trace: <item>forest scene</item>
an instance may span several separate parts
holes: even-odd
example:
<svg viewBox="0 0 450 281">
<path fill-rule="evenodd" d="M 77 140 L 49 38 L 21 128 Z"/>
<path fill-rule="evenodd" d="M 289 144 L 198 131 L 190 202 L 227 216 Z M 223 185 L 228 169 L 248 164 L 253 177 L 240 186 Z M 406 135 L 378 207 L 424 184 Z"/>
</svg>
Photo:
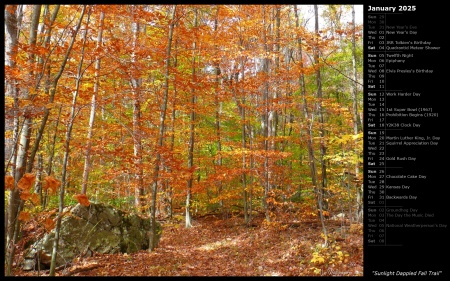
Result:
<svg viewBox="0 0 450 281">
<path fill-rule="evenodd" d="M 5 5 L 4 149 L 4 263 L 6 276 L 363 276 L 363 31 L 361 6 L 349 5 L 55 5 Z"/>
</svg>

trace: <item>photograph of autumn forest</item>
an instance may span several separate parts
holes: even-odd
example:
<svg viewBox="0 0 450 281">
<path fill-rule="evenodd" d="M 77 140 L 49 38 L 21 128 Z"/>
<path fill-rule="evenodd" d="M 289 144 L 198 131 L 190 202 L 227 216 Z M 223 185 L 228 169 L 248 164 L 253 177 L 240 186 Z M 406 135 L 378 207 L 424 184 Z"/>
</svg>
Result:
<svg viewBox="0 0 450 281">
<path fill-rule="evenodd" d="M 5 109 L 4 162 L 5 185 L 4 200 L 4 275 L 9 276 L 363 276 L 363 10 L 361 5 L 24 5 L 4 5 L 5 31 L 4 105 Z"/>
</svg>

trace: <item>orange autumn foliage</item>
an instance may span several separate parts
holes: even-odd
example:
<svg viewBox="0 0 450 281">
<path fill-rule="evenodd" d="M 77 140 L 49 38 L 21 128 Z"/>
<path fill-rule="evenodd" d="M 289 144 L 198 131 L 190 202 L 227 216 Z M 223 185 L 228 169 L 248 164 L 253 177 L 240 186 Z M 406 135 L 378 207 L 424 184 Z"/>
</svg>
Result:
<svg viewBox="0 0 450 281">
<path fill-rule="evenodd" d="M 25 190 L 21 192 L 20 197 L 23 201 L 25 201 L 31 198 L 31 193 L 29 191 Z"/>
<path fill-rule="evenodd" d="M 34 193 L 32 194 L 31 195 L 31 200 L 34 205 L 37 205 L 39 202 L 40 201 L 39 198 L 38 194 Z"/>
<path fill-rule="evenodd" d="M 34 175 L 30 173 L 25 173 L 24 175 L 19 181 L 17 185 L 18 188 L 22 190 L 29 190 L 32 186 L 35 180 L 35 175 Z"/>
<path fill-rule="evenodd" d="M 24 211 L 20 212 L 18 219 L 22 221 L 28 221 L 30 218 L 30 213 L 26 212 L 22 212 Z"/>
<path fill-rule="evenodd" d="M 331 214 L 327 211 L 324 210 L 322 213 L 322 214 L 325 219 L 329 219 L 331 216 Z"/>
<path fill-rule="evenodd" d="M 61 181 L 58 180 L 50 176 L 46 176 L 44 179 L 43 189 L 46 190 L 50 190 L 51 195 L 52 194 L 56 193 L 57 188 L 61 185 Z"/>
<path fill-rule="evenodd" d="M 74 195 L 73 198 L 75 198 L 81 205 L 88 206 L 90 205 L 90 203 L 86 195 L 84 194 L 76 194 L 78 195 Z"/>
<path fill-rule="evenodd" d="M 47 231 L 51 231 L 55 226 L 55 222 L 52 218 L 48 217 L 44 222 L 44 226 Z"/>
<path fill-rule="evenodd" d="M 14 188 L 14 178 L 11 176 L 5 176 L 5 190 L 10 189 L 8 190 L 13 190 Z"/>
</svg>

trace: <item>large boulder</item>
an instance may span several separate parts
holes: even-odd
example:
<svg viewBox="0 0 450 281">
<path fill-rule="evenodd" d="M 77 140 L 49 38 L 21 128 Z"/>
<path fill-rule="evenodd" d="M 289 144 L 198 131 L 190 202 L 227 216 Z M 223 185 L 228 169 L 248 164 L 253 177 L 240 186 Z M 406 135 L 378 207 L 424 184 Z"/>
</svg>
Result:
<svg viewBox="0 0 450 281">
<path fill-rule="evenodd" d="M 123 212 L 110 206 L 99 203 L 91 203 L 88 207 L 78 204 L 72 208 L 68 214 L 64 216 L 62 220 L 56 260 L 56 267 L 60 266 L 72 261 L 75 257 L 85 256 L 94 253 L 130 253 L 149 248 L 149 240 L 151 233 L 150 219 L 141 217 Z M 55 228 L 50 233 L 46 234 L 43 238 L 31 245 L 25 253 L 23 265 L 23 270 L 29 270 L 36 269 L 39 262 L 41 269 L 49 268 L 55 236 Z M 157 239 L 158 243 L 162 232 L 161 225 L 157 222 Z"/>
</svg>

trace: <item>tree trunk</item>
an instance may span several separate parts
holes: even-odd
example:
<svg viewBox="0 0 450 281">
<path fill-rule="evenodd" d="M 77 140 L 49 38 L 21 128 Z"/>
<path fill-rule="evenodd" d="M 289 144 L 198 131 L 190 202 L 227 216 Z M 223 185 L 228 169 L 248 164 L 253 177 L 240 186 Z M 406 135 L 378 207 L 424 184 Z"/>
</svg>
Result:
<svg viewBox="0 0 450 281">
<path fill-rule="evenodd" d="M 262 116 L 262 125 L 264 141 L 264 148 L 265 152 L 264 161 L 264 184 L 263 207 L 265 212 L 266 220 L 271 221 L 269 208 L 267 200 L 268 200 L 268 194 L 271 188 L 270 184 L 269 165 L 269 159 L 268 155 L 269 149 L 269 139 L 272 135 L 271 136 L 272 131 L 270 127 L 269 120 L 273 117 L 272 112 L 269 108 L 270 101 L 269 100 L 269 84 L 268 80 L 269 72 L 269 59 L 264 56 L 263 61 L 262 70 L 264 74 L 263 91 L 263 100 L 264 112 Z M 266 35 L 266 25 L 265 4 L 262 7 L 263 20 L 262 24 L 263 28 L 263 40 L 264 52 L 267 54 L 269 51 Z"/>
<path fill-rule="evenodd" d="M 318 114 L 320 125 L 320 144 L 322 176 L 321 186 L 318 190 L 317 202 L 318 200 L 320 218 L 324 235 L 325 242 L 323 243 L 327 246 L 328 245 L 327 230 L 324 221 L 323 210 L 327 208 L 326 204 L 324 200 L 325 190 L 327 186 L 326 164 L 325 159 L 326 152 L 325 139 L 324 121 L 322 105 L 322 87 L 321 74 L 319 62 L 319 54 L 318 39 L 320 35 L 319 31 L 318 12 L 318 6 L 314 4 L 315 20 L 315 25 L 316 45 L 314 49 L 314 59 L 316 66 L 316 71 L 317 93 L 318 102 L 317 106 Z"/>
<path fill-rule="evenodd" d="M 94 91 L 92 96 L 91 105 L 88 133 L 87 138 L 87 142 L 85 154 L 85 162 L 83 172 L 82 186 L 81 190 L 81 194 L 86 194 L 87 188 L 90 169 L 90 158 L 92 143 L 93 128 L 94 124 L 96 107 L 96 99 L 98 94 L 99 86 L 99 79 L 100 63 L 100 59 L 98 54 L 96 58 L 95 69 L 95 74 Z M 102 39 L 104 16 L 104 12 L 100 12 L 100 20 L 97 41 L 96 49 L 99 50 L 102 44 Z"/>
<path fill-rule="evenodd" d="M 352 24 L 353 28 L 352 33 L 352 57 L 353 83 L 352 99 L 353 115 L 353 124 L 354 134 L 357 135 L 362 129 L 362 123 L 359 117 L 358 108 L 358 100 L 357 96 L 358 92 L 357 78 L 356 51 L 356 29 L 355 14 L 354 5 L 352 5 Z M 357 222 L 362 220 L 363 204 L 363 186 L 359 187 L 357 182 L 356 187 L 357 199 L 356 206 L 357 204 L 356 217 Z M 359 150 L 355 148 L 355 154 L 358 158 L 355 165 L 355 178 L 359 177 Z M 358 141 L 358 139 L 355 140 Z"/>
<path fill-rule="evenodd" d="M 274 46 L 274 52 L 276 56 L 275 59 L 275 65 L 274 74 L 276 78 L 275 81 L 275 88 L 273 96 L 277 104 L 281 96 L 280 91 L 280 84 L 278 77 L 280 70 L 279 49 L 280 51 L 280 11 L 281 9 L 279 5 L 276 5 L 275 10 L 275 38 L 276 38 Z M 273 119 L 272 130 L 273 134 L 272 149 L 276 149 L 277 145 L 276 142 L 276 138 L 278 131 L 279 119 L 278 108 L 273 111 Z"/>
<path fill-rule="evenodd" d="M 248 202 L 247 180 L 246 171 L 246 149 L 247 151 L 246 142 L 246 115 L 245 106 L 246 102 L 245 95 L 245 91 L 242 95 L 241 104 L 241 111 L 242 127 L 241 131 L 242 139 L 242 147 L 243 151 L 242 156 L 242 184 L 244 207 L 244 221 L 246 225 L 249 225 Z M 241 69 L 242 81 L 244 81 L 244 60 L 245 59 L 241 58 Z"/>
<path fill-rule="evenodd" d="M 236 99 L 241 117 L 241 123 L 242 121 L 241 130 L 241 138 L 242 138 L 241 142 L 242 146 L 242 171 L 241 178 L 243 195 L 244 217 L 245 224 L 247 225 L 249 224 L 248 207 L 248 195 L 247 188 L 246 165 L 246 155 L 245 155 L 247 147 L 246 146 L 246 122 L 247 124 L 246 117 L 246 112 L 245 108 L 246 104 L 245 92 L 242 85 L 240 88 L 241 96 Z M 240 63 L 241 67 L 241 76 L 242 76 L 241 80 L 243 83 L 245 76 L 244 77 L 245 72 L 245 59 L 242 55 Z M 238 78 L 236 75 L 236 85 L 238 85 Z"/>
<path fill-rule="evenodd" d="M 12 124 L 13 136 L 10 142 L 5 137 L 5 152 L 11 150 L 9 159 L 5 167 L 5 176 L 9 168 L 9 164 L 11 163 L 11 176 L 15 175 L 17 155 L 20 122 L 19 121 L 19 93 L 16 79 L 11 76 L 5 76 L 5 97 L 11 97 L 13 100 L 13 105 L 11 110 L 5 110 L 5 130 L 11 127 L 11 123 L 10 119 L 12 116 Z M 19 36 L 19 27 L 22 10 L 22 5 L 6 5 L 5 10 L 5 66 L 9 67 L 12 71 L 17 69 L 15 60 L 17 53 L 17 48 Z"/>
<path fill-rule="evenodd" d="M 177 89 L 176 85 L 177 85 L 176 77 L 175 75 L 173 85 L 174 93 L 172 103 L 171 126 L 170 149 L 170 150 L 173 154 L 174 151 L 175 141 L 175 130 L 176 108 Z M 169 218 L 172 218 L 173 214 L 173 194 L 172 185 L 169 183 L 167 183 L 166 190 L 166 196 L 168 203 L 167 210 Z M 176 70 L 177 66 L 177 40 L 175 40 L 175 44 L 174 49 L 175 49 L 174 60 L 174 67 Z M 171 172 L 171 169 L 168 169 L 169 172 Z"/>
<path fill-rule="evenodd" d="M 59 106 L 58 116 L 56 120 L 54 133 L 53 134 L 52 142 L 51 147 L 51 151 L 49 155 L 48 161 L 47 174 L 49 176 L 52 174 L 53 160 L 55 152 L 56 139 L 57 137 L 59 123 L 61 116 L 62 109 L 62 105 Z M 43 209 L 45 209 L 47 205 L 48 201 L 48 190 L 46 190 L 44 194 L 43 207 Z"/>
<path fill-rule="evenodd" d="M 241 144 L 242 150 L 241 179 L 243 199 L 244 217 L 244 221 L 247 226 L 249 223 L 249 208 L 248 199 L 249 195 L 247 189 L 247 178 L 246 171 L 247 167 L 246 163 L 247 137 L 246 123 L 247 125 L 246 114 L 246 99 L 244 85 L 243 83 L 245 79 L 245 70 L 246 56 L 242 55 L 241 54 L 239 64 L 241 68 L 235 70 L 236 75 L 234 75 L 235 82 L 234 83 L 233 93 L 240 116 L 241 120 Z M 239 46 L 241 50 L 245 50 L 244 38 L 241 32 L 239 35 Z M 239 80 L 239 72 L 241 77 L 240 81 L 242 85 L 240 85 Z"/>
<path fill-rule="evenodd" d="M 133 96 L 133 138 L 134 160 L 134 165 L 136 181 L 135 194 L 135 204 L 137 211 L 143 213 L 144 211 L 144 198 L 145 194 L 143 176 L 142 140 L 141 119 L 141 112 L 140 101 L 142 80 L 140 77 L 140 72 L 141 70 L 137 63 L 136 54 L 139 48 L 138 44 L 139 38 L 140 26 L 138 22 L 138 17 L 136 9 L 139 7 L 134 5 L 131 7 L 133 19 L 132 27 L 133 39 L 132 43 L 131 66 L 131 84 Z"/>
<path fill-rule="evenodd" d="M 249 206 L 248 207 L 248 214 L 249 212 L 248 221 L 251 222 L 252 220 L 252 211 L 253 207 L 252 203 L 253 195 L 253 190 L 252 185 L 253 187 L 254 178 L 253 173 L 251 173 L 249 181 L 250 187 L 248 195 Z M 249 143 L 250 157 L 250 161 L 249 166 L 250 164 L 250 170 L 253 171 L 254 169 L 253 149 L 253 129 L 250 123 L 249 124 L 249 129 L 248 127 L 249 135 Z"/>
<path fill-rule="evenodd" d="M 222 106 L 222 102 L 219 97 L 219 88 L 218 90 L 219 85 L 220 69 L 219 62 L 216 62 L 214 72 L 215 70 L 215 82 L 214 86 L 215 92 L 215 105 L 216 109 L 215 114 L 215 124 L 217 147 L 217 153 L 218 157 L 216 165 L 220 167 L 222 166 L 222 152 L 221 129 L 221 124 Z M 217 40 L 218 18 L 219 10 L 221 5 L 217 5 L 217 7 L 214 24 L 215 40 Z M 217 196 L 220 196 L 222 192 L 222 181 L 217 182 L 218 192 Z M 223 213 L 223 200 L 222 199 L 218 202 Z M 218 47 L 216 43 L 214 47 L 215 48 L 215 52 L 216 58 L 218 53 Z"/>
<path fill-rule="evenodd" d="M 55 238 L 54 240 L 51 261 L 49 276 L 55 276 L 56 259 L 56 255 L 58 250 L 58 246 L 63 212 L 64 207 L 64 203 L 66 180 L 67 167 L 69 155 L 70 147 L 71 133 L 75 117 L 76 117 L 76 102 L 82 76 L 82 72 L 81 70 L 83 62 L 84 53 L 84 49 L 86 42 L 87 31 L 87 26 L 89 22 L 89 13 L 88 15 L 88 19 L 86 24 L 86 28 L 83 40 L 82 55 L 79 65 L 78 70 L 76 82 L 76 88 L 73 94 L 72 106 L 71 109 L 64 147 L 64 155 L 61 180 L 61 185 L 59 203 L 58 215 L 56 223 L 55 232 Z M 74 37 L 78 33 L 86 10 L 86 5 L 84 5 L 78 22 L 76 28 Z"/>
<path fill-rule="evenodd" d="M 45 200 L 43 200 L 42 185 L 42 177 L 43 165 L 43 161 L 42 154 L 39 154 L 38 157 L 38 166 L 36 175 L 35 190 L 35 194 L 38 194 L 40 199 L 40 203 L 42 207 L 44 201 Z"/>
<path fill-rule="evenodd" d="M 161 160 L 161 149 L 163 145 L 165 126 L 165 121 L 167 108 L 169 88 L 170 63 L 171 51 L 171 47 L 175 22 L 176 9 L 176 5 L 173 5 L 173 8 L 169 26 L 168 42 L 166 52 L 165 72 L 164 85 L 164 93 L 163 102 L 159 109 L 161 109 L 158 139 L 156 150 L 157 151 L 156 160 L 153 173 L 152 193 L 151 212 L 151 232 L 149 243 L 149 252 L 153 251 L 157 246 L 156 234 L 156 211 L 157 189 L 158 183 L 159 171 Z"/>
<path fill-rule="evenodd" d="M 20 197 L 20 192 L 15 184 L 14 190 L 10 192 L 8 212 L 7 250 L 7 275 L 10 275 L 10 272 L 15 249 L 14 245 L 16 242 L 19 230 L 20 224 L 19 220 L 17 218 L 23 205 L 23 202 Z M 25 174 L 28 157 L 32 123 L 29 105 L 24 110 L 24 117 L 23 126 L 21 130 L 20 138 L 17 156 L 15 163 L 16 165 L 14 177 L 16 184 Z M 41 5 L 35 5 L 31 16 L 30 33 L 28 43 L 32 51 L 28 55 L 28 61 L 32 66 L 35 56 L 33 51 L 36 43 L 37 30 L 39 22 L 39 18 L 41 9 Z M 17 20 L 14 15 L 17 9 L 17 6 L 13 6 L 11 11 L 13 14 L 5 10 L 7 17 L 7 23 L 8 39 L 10 39 L 17 44 Z M 23 93 L 23 99 L 26 100 L 30 98 L 29 92 L 26 85 L 21 90 Z M 33 71 L 29 71 L 28 76 L 29 80 L 33 82 L 34 76 Z"/>
<path fill-rule="evenodd" d="M 11 272 L 14 253 L 15 243 L 13 238 L 14 232 L 14 227 L 17 215 L 18 206 L 20 201 L 20 193 L 16 186 L 17 180 L 15 180 L 15 187 L 10 192 L 8 207 L 5 217 L 5 246 L 6 276 L 10 276 Z M 19 10 L 17 5 L 7 5 L 5 8 L 5 40 L 5 66 L 8 66 L 12 69 L 16 68 L 15 59 L 18 42 L 18 21 L 17 14 Z M 16 176 L 16 170 L 17 144 L 19 136 L 18 97 L 17 82 L 12 76 L 10 79 L 5 79 L 5 96 L 13 97 L 14 100 L 12 116 L 13 114 L 13 138 L 11 150 L 12 164 L 12 175 Z M 5 175 L 8 168 L 6 166 Z"/>
<path fill-rule="evenodd" d="M 303 72 L 300 72 L 299 82 L 301 90 L 301 95 L 303 104 L 303 108 L 299 111 L 303 111 L 304 116 L 306 124 L 306 128 L 308 156 L 312 185 L 316 194 L 317 194 L 317 171 L 315 161 L 313 142 L 312 122 L 312 116 L 310 116 L 306 95 L 306 87 L 305 78 Z M 304 68 L 303 59 L 302 40 L 300 36 L 297 41 L 299 56 L 299 61 L 301 70 Z M 299 18 L 297 12 L 297 7 L 298 6 L 294 5 L 294 9 L 296 20 L 296 27 L 299 28 Z"/>
<path fill-rule="evenodd" d="M 40 142 L 41 141 L 49 114 L 49 109 L 46 107 L 44 107 L 44 115 L 39 128 L 37 132 L 36 138 L 30 153 L 30 157 L 27 166 L 26 170 L 29 174 L 32 170 L 33 165 L 35 156 L 39 148 Z M 53 24 L 59 11 L 59 5 L 56 5 L 55 9 L 54 9 L 49 22 L 49 26 L 46 32 L 44 43 L 44 48 L 48 47 L 50 43 L 52 27 Z M 48 74 L 47 79 L 49 79 L 50 71 L 50 64 L 44 65 L 44 60 L 41 56 L 39 60 L 39 65 L 43 67 L 41 71 L 36 78 L 36 82 L 34 88 L 37 89 L 40 87 L 40 82 L 42 78 L 47 71 Z M 54 92 L 51 93 L 49 103 L 53 103 Z M 46 83 L 45 88 L 45 93 L 48 94 L 49 90 L 48 83 Z M 56 87 L 57 80 L 53 86 Z"/>
<path fill-rule="evenodd" d="M 193 173 L 194 175 L 193 166 L 193 154 L 195 142 L 195 128 L 194 124 L 195 120 L 195 106 L 196 98 L 195 91 L 196 90 L 192 89 L 191 94 L 191 101 L 190 124 L 189 137 L 188 160 L 188 168 L 192 174 L 188 180 L 187 185 L 186 207 L 185 220 L 185 227 L 188 228 L 192 227 L 191 220 L 190 207 L 191 195 L 191 191 L 193 184 Z M 196 42 L 194 38 L 193 48 L 192 67 L 192 79 L 193 85 L 196 85 L 196 68 L 195 63 L 196 63 L 195 59 L 196 53 Z M 197 8 L 194 8 L 194 28 L 198 27 L 197 26 L 197 16 L 198 11 Z"/>
</svg>

